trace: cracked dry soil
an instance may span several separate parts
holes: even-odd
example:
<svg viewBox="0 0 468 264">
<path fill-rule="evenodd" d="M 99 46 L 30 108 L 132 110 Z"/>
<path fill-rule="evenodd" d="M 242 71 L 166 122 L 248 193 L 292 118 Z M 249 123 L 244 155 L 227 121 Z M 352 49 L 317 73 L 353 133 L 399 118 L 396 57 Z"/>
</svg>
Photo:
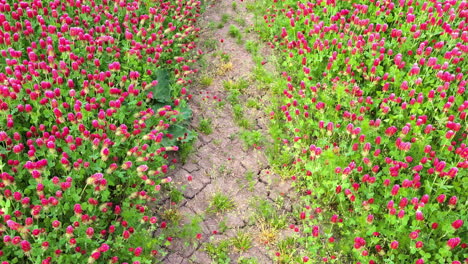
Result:
<svg viewBox="0 0 468 264">
<path fill-rule="evenodd" d="M 212 134 L 206 135 L 200 132 L 193 151 L 189 156 L 185 164 L 179 166 L 174 170 L 172 178 L 176 184 L 183 188 L 183 201 L 174 206 L 180 216 L 179 228 L 189 225 L 194 218 L 198 216 L 201 238 L 175 237 L 168 249 L 169 253 L 161 262 L 171 264 L 197 263 L 201 264 L 218 263 L 205 249 L 206 244 L 231 239 L 241 230 L 252 237 L 252 245 L 248 250 L 240 251 L 231 246 L 229 250 L 230 263 L 238 263 L 241 258 L 254 258 L 259 263 L 273 263 L 273 241 L 266 242 L 261 239 L 262 226 L 255 218 L 255 208 L 251 205 L 254 198 L 268 201 L 274 205 L 280 198 L 283 202 L 278 208 L 278 213 L 292 211 L 291 199 L 287 195 L 291 187 L 289 182 L 285 181 L 270 171 L 263 147 L 253 148 L 246 148 L 243 141 L 238 136 L 242 130 L 237 125 L 233 116 L 232 107 L 229 103 L 221 103 L 227 99 L 228 93 L 223 87 L 223 82 L 227 80 L 238 80 L 242 78 L 249 80 L 249 87 L 243 90 L 239 100 L 243 106 L 245 116 L 254 123 L 253 127 L 262 132 L 266 139 L 268 134 L 267 127 L 268 118 L 262 109 L 249 108 L 244 105 L 247 99 L 253 98 L 263 105 L 267 105 L 265 92 L 260 90 L 250 75 L 256 63 L 243 45 L 237 43 L 235 38 L 229 37 L 229 24 L 235 24 L 232 18 L 241 17 L 245 19 L 245 26 L 237 25 L 241 30 L 244 39 L 256 39 L 255 33 L 246 33 L 245 29 L 253 23 L 253 15 L 247 12 L 244 2 L 237 1 L 238 5 L 235 11 L 232 7 L 232 1 L 216 1 L 208 7 L 200 19 L 201 41 L 216 41 L 217 47 L 210 50 L 205 48 L 206 67 L 200 70 L 200 74 L 211 74 L 213 82 L 208 86 L 199 84 L 192 88 L 193 96 L 190 103 L 193 113 L 192 128 L 196 130 L 201 119 L 211 119 Z M 211 213 L 207 211 L 215 193 L 221 193 L 231 198 L 234 203 L 234 208 L 225 212 Z M 215 54 L 220 51 L 229 54 L 232 66 L 220 71 L 227 63 Z M 231 19 L 221 28 L 208 25 L 222 22 L 222 14 L 228 14 Z M 288 235 L 289 230 L 277 230 L 278 236 L 283 237 Z M 188 174 L 192 176 L 193 180 L 187 181 Z M 247 179 L 246 174 L 253 176 Z M 264 55 L 266 50 L 261 50 Z"/>
</svg>

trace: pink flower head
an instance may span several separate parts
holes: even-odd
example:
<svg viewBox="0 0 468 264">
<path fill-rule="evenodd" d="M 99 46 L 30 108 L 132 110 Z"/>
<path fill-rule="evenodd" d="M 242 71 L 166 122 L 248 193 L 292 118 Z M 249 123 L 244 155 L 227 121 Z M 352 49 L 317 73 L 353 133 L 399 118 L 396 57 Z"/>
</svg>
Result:
<svg viewBox="0 0 468 264">
<path fill-rule="evenodd" d="M 411 232 L 409 236 L 410 236 L 410 238 L 414 240 L 414 239 L 418 238 L 419 235 L 418 232 L 414 231 L 415 232 Z"/>
<path fill-rule="evenodd" d="M 461 241 L 462 240 L 458 237 L 454 238 L 452 238 L 447 241 L 447 246 L 451 248 L 452 249 L 453 249 L 459 245 Z"/>
<path fill-rule="evenodd" d="M 423 242 L 421 241 L 417 241 L 415 245 L 416 248 L 422 248 L 423 246 Z"/>
<path fill-rule="evenodd" d="M 424 219 L 424 216 L 422 212 L 420 211 L 416 211 L 415 216 L 416 220 L 421 221 L 425 220 Z"/>
<path fill-rule="evenodd" d="M 100 258 L 101 254 L 99 251 L 95 251 L 97 252 L 93 252 L 91 255 L 91 258 L 95 260 L 98 260 Z"/>
<path fill-rule="evenodd" d="M 139 256 L 142 254 L 143 250 L 141 247 L 138 247 L 134 249 L 134 255 L 138 257 Z"/>
<path fill-rule="evenodd" d="M 20 242 L 21 248 L 24 252 L 29 252 L 31 249 L 31 244 L 26 240 L 24 240 Z"/>
<path fill-rule="evenodd" d="M 454 206 L 452 207 L 456 206 L 458 199 L 456 196 L 452 196 L 449 200 L 448 204 L 450 205 L 448 206 Z"/>
<path fill-rule="evenodd" d="M 458 229 L 463 226 L 464 222 L 463 220 L 459 219 L 457 220 L 456 220 L 452 223 L 452 227 L 455 229 Z"/>
<path fill-rule="evenodd" d="M 440 194 L 442 195 L 439 195 L 436 199 L 438 203 L 443 203 L 444 202 L 446 198 L 445 194 Z"/>
<path fill-rule="evenodd" d="M 13 230 L 17 230 L 21 228 L 21 225 L 18 223 L 11 220 L 9 220 L 6 222 L 8 227 Z"/>
</svg>

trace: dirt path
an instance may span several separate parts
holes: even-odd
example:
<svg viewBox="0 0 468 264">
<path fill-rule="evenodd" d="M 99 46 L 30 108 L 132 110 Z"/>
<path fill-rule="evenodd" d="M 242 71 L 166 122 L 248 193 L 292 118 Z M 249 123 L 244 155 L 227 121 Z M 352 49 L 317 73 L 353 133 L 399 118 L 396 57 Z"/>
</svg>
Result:
<svg viewBox="0 0 468 264">
<path fill-rule="evenodd" d="M 284 195 L 290 188 L 290 183 L 271 173 L 265 154 L 268 116 L 264 114 L 266 93 L 261 91 L 255 77 L 256 65 L 252 53 L 255 48 L 255 34 L 247 32 L 253 23 L 253 16 L 247 12 L 246 2 L 234 1 L 217 1 L 208 8 L 201 19 L 201 46 L 206 54 L 201 62 L 199 81 L 192 91 L 193 96 L 190 103 L 193 113 L 192 127 L 200 133 L 194 146 L 194 150 L 188 157 L 185 164 L 175 170 L 173 177 L 175 184 L 186 185 L 181 202 L 166 211 L 166 218 L 179 223 L 168 255 L 164 258 L 163 263 L 173 264 L 190 263 L 273 263 L 274 245 L 290 231 L 286 226 L 286 214 L 293 209 L 288 197 Z"/>
</svg>

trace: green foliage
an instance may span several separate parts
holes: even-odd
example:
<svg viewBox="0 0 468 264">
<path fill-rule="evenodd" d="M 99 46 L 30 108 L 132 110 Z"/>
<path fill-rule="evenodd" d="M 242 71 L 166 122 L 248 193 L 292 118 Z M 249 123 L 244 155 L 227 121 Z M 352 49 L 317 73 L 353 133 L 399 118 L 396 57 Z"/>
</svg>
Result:
<svg viewBox="0 0 468 264">
<path fill-rule="evenodd" d="M 250 202 L 251 207 L 255 208 L 255 221 L 259 222 L 263 222 L 267 223 L 269 227 L 273 228 L 275 230 L 279 230 L 285 227 L 287 223 L 286 220 L 286 216 L 278 212 L 277 208 L 269 201 L 258 197 L 254 197 Z"/>
<path fill-rule="evenodd" d="M 230 90 L 230 91 L 226 99 L 229 103 L 233 104 L 231 105 L 239 104 L 239 98 L 241 95 L 240 91 L 233 89 L 235 90 Z"/>
<path fill-rule="evenodd" d="M 300 243 L 298 239 L 294 237 L 287 237 L 277 242 L 277 251 L 281 254 L 276 258 L 279 263 L 293 263 L 296 258 L 297 260 L 297 256 L 298 254 L 297 250 L 300 246 Z"/>
<path fill-rule="evenodd" d="M 247 131 L 242 131 L 240 135 L 240 139 L 243 141 L 245 146 L 248 147 L 254 147 L 263 145 L 264 141 L 264 136 L 261 131 L 262 130 L 254 130 L 250 131 L 246 130 Z"/>
<path fill-rule="evenodd" d="M 177 226 L 179 222 L 182 218 L 182 216 L 178 210 L 173 208 L 171 208 L 164 210 L 161 214 L 161 218 L 164 220 L 169 222 L 176 226 Z"/>
<path fill-rule="evenodd" d="M 247 233 L 242 231 L 238 231 L 236 235 L 232 238 L 231 243 L 237 251 L 243 252 L 246 251 L 252 247 L 252 236 Z"/>
<path fill-rule="evenodd" d="M 248 187 L 249 191 L 253 192 L 255 190 L 254 187 L 256 183 L 255 178 L 254 172 L 253 172 L 249 170 L 250 171 L 247 171 L 245 175 L 245 179 L 246 179 L 248 183 Z"/>
<path fill-rule="evenodd" d="M 259 49 L 259 43 L 256 41 L 251 40 L 247 40 L 245 44 L 245 47 L 248 52 L 254 55 L 258 53 Z"/>
<path fill-rule="evenodd" d="M 211 85 L 213 82 L 213 78 L 209 76 L 205 76 L 207 75 L 203 76 L 202 76 L 200 80 L 200 84 L 203 86 L 207 86 L 206 87 Z"/>
<path fill-rule="evenodd" d="M 193 139 L 189 141 L 180 145 L 179 150 L 178 152 L 181 163 L 184 164 L 186 163 L 189 156 L 195 151 L 194 146 L 196 139 Z"/>
<path fill-rule="evenodd" d="M 228 32 L 229 36 L 236 39 L 238 42 L 238 43 L 242 41 L 242 34 L 240 30 L 237 26 L 233 25 L 230 25 Z"/>
<path fill-rule="evenodd" d="M 169 192 L 169 197 L 172 202 L 178 203 L 184 199 L 183 194 L 179 189 L 175 188 L 171 188 L 171 190 Z"/>
<path fill-rule="evenodd" d="M 426 28 L 435 4 L 428 2 L 426 7 L 417 8 L 405 2 L 389 1 L 399 6 L 383 15 L 380 5 L 366 5 L 365 10 L 351 1 L 337 1 L 332 4 L 325 1 L 312 7 L 309 11 L 321 15 L 315 21 L 303 13 L 303 3 L 292 0 L 272 4 L 267 1 L 258 1 L 248 4 L 247 8 L 256 13 L 256 30 L 269 44 L 274 38 L 277 54 L 274 63 L 283 76 L 273 78 L 261 65 L 262 57 L 254 58 L 257 64 L 252 78 L 274 93 L 270 129 L 274 142 L 268 146 L 271 165 L 287 178 L 296 177 L 294 183 L 301 201 L 300 206 L 308 217 L 297 219 L 301 236 L 290 245 L 285 244 L 277 261 L 281 263 L 299 263 L 302 256 L 307 255 L 314 261 L 334 253 L 339 263 L 374 262 L 391 263 L 409 263 L 422 258 L 425 263 L 441 263 L 464 259 L 463 250 L 459 245 L 451 249 L 447 246 L 448 240 L 464 236 L 467 231 L 451 227 L 454 221 L 465 218 L 466 200 L 462 187 L 466 182 L 466 169 L 461 166 L 467 158 L 456 153 L 465 147 L 461 142 L 466 141 L 466 91 L 443 78 L 439 67 L 443 66 L 447 75 L 455 76 L 468 64 L 447 55 L 459 44 L 458 37 L 440 33 L 445 26 L 435 24 Z M 354 21 L 347 20 L 349 15 L 343 16 L 343 24 L 332 31 L 344 9 L 360 17 Z M 452 16 L 451 26 L 461 25 L 464 18 Z M 438 15 L 441 21 L 450 17 L 450 13 L 442 11 Z M 392 249 L 389 244 L 396 239 L 399 243 L 398 249 Z M 448 197 L 458 197 L 457 205 L 447 201 Z M 415 247 L 416 241 L 425 241 L 422 248 Z M 418 238 L 412 240 L 409 235 L 416 230 Z M 436 198 L 445 195 L 447 200 L 439 202 Z M 432 223 L 438 223 L 440 228 L 432 229 Z M 375 246 L 381 246 L 384 250 L 378 253 Z M 334 243 L 325 242 L 333 236 Z M 303 252 L 293 253 L 298 247 Z M 309 39 L 318 39 L 312 45 Z M 378 35 L 379 40 L 368 38 Z M 330 221 L 335 215 L 339 219 Z M 454 2 L 453 8 L 460 6 Z"/>
<path fill-rule="evenodd" d="M 215 50 L 218 46 L 218 41 L 214 39 L 210 38 L 207 39 L 202 43 L 204 48 L 208 52 Z"/>
<path fill-rule="evenodd" d="M 177 214 L 150 202 L 168 198 L 175 202 L 182 200 L 182 193 L 174 187 L 168 174 L 173 166 L 168 158 L 182 145 L 192 140 L 197 134 L 186 129 L 192 114 L 185 99 L 191 77 L 197 39 L 196 20 L 202 8 L 200 1 L 143 1 L 131 6 L 102 1 L 91 3 L 62 1 L 59 7 L 51 1 L 42 1 L 42 5 L 29 2 L 2 2 L 2 57 L 0 61 L 1 90 L 0 101 L 0 206 L 2 217 L 0 228 L 3 239 L 0 248 L 0 263 L 102 263 L 115 262 L 110 258 L 118 258 L 119 262 L 156 263 L 170 243 L 167 237 L 164 220 L 178 222 Z M 154 10 L 160 22 L 154 22 Z"/>
<path fill-rule="evenodd" d="M 244 27 L 246 26 L 246 21 L 244 17 L 240 16 L 236 17 L 234 20 L 239 26 Z"/>
<path fill-rule="evenodd" d="M 212 30 L 216 29 L 217 25 L 214 21 L 210 21 L 207 26 L 210 30 Z"/>
<path fill-rule="evenodd" d="M 243 114 L 244 110 L 242 105 L 240 104 L 234 104 L 232 107 L 233 112 L 234 116 L 234 117 L 236 120 L 240 120 L 243 116 Z"/>
<path fill-rule="evenodd" d="M 173 82 L 171 77 L 169 71 L 165 69 L 157 69 L 155 73 L 157 77 L 158 85 L 154 87 L 153 91 L 155 95 L 153 98 L 158 104 L 164 104 L 171 103 L 173 94 L 173 89 L 171 83 Z"/>
<path fill-rule="evenodd" d="M 231 59 L 231 55 L 225 52 L 222 52 L 220 55 L 222 61 L 225 62 L 229 62 Z"/>
<path fill-rule="evenodd" d="M 250 108 L 253 108 L 258 110 L 261 109 L 261 106 L 258 100 L 258 99 L 249 98 L 246 103 L 246 106 Z"/>
<path fill-rule="evenodd" d="M 202 232 L 202 228 L 200 224 L 203 222 L 203 217 L 199 216 L 191 216 L 188 222 L 189 223 L 186 223 L 182 226 L 177 227 L 174 231 L 176 231 L 174 235 L 185 239 L 189 241 L 195 242 L 196 240 L 196 236 Z"/>
<path fill-rule="evenodd" d="M 224 24 L 228 22 L 230 18 L 230 15 L 228 14 L 223 14 L 221 18 L 222 23 Z"/>
<path fill-rule="evenodd" d="M 248 119 L 244 117 L 240 118 L 235 120 L 237 125 L 241 128 L 246 129 L 246 130 L 251 129 L 252 125 L 251 121 Z"/>
<path fill-rule="evenodd" d="M 248 88 L 250 84 L 248 80 L 244 78 L 239 78 L 239 79 L 235 81 L 231 80 L 227 80 L 223 81 L 223 88 L 229 91 L 237 90 L 238 91 L 242 91 Z"/>
<path fill-rule="evenodd" d="M 210 118 L 205 118 L 201 119 L 198 126 L 198 130 L 202 133 L 206 135 L 208 135 L 212 133 L 213 132 L 212 127 L 212 122 Z"/>
<path fill-rule="evenodd" d="M 223 233 L 227 231 L 228 229 L 227 223 L 225 218 L 224 220 L 223 218 L 223 220 L 219 222 L 218 226 L 219 230 L 217 230 L 221 233 Z"/>
<path fill-rule="evenodd" d="M 218 193 L 215 193 L 211 199 L 211 200 L 207 209 L 207 212 L 212 213 L 223 213 L 233 209 L 235 205 L 234 201 L 228 196 L 220 192 L 216 192 Z"/>
<path fill-rule="evenodd" d="M 223 264 L 227 264 L 231 263 L 230 260 L 231 260 L 229 256 L 229 249 L 231 245 L 229 240 L 223 240 L 216 243 L 212 242 L 205 244 L 204 250 L 212 259 L 215 263 Z"/>
</svg>

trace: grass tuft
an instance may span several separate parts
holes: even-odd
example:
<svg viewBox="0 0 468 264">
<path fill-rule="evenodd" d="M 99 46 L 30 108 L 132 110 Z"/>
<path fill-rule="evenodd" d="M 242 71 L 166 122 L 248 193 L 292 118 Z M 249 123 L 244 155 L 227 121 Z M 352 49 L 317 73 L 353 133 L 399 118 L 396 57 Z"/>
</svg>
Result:
<svg viewBox="0 0 468 264">
<path fill-rule="evenodd" d="M 207 118 L 204 118 L 200 120 L 198 128 L 199 131 L 204 134 L 207 135 L 211 134 L 213 130 L 212 129 L 212 123 L 211 119 Z"/>
<path fill-rule="evenodd" d="M 245 252 L 246 251 L 252 247 L 252 237 L 247 233 L 242 231 L 238 231 L 235 237 L 233 237 L 231 242 L 235 249 L 241 252 Z"/>
<path fill-rule="evenodd" d="M 235 204 L 233 200 L 229 197 L 221 192 L 218 192 L 214 194 L 208 207 L 207 212 L 212 213 L 222 213 L 226 212 L 235 208 Z"/>
</svg>

